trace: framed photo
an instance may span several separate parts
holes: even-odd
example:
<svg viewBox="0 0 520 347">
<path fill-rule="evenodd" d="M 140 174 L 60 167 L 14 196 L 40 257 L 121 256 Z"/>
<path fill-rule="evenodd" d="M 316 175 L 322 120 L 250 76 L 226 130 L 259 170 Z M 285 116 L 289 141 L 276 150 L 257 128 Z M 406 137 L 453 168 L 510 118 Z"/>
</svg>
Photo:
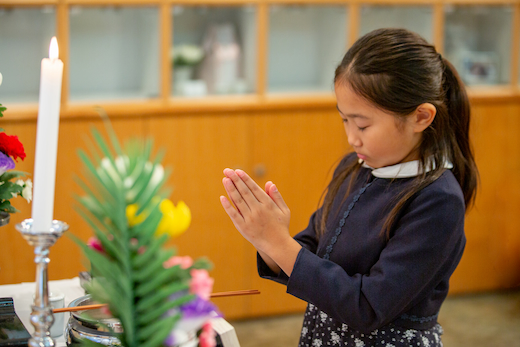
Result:
<svg viewBox="0 0 520 347">
<path fill-rule="evenodd" d="M 482 85 L 499 84 L 499 63 L 498 54 L 491 52 L 465 51 L 461 56 L 460 65 L 460 70 L 459 72 L 464 83 L 468 85 Z"/>
</svg>

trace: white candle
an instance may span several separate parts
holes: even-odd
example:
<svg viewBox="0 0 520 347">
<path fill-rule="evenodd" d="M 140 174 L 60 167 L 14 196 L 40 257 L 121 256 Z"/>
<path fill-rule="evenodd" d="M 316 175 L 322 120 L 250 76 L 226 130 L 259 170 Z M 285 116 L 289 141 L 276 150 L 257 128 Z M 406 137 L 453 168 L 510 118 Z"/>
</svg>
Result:
<svg viewBox="0 0 520 347">
<path fill-rule="evenodd" d="M 49 58 L 44 58 L 41 63 L 41 72 L 36 144 L 34 173 L 33 196 L 32 210 L 33 226 L 33 230 L 38 232 L 49 231 L 52 224 L 54 207 L 55 181 L 58 135 L 63 67 L 63 63 L 58 57 L 59 54 L 57 40 L 53 37 L 50 44 L 49 53 Z"/>
</svg>

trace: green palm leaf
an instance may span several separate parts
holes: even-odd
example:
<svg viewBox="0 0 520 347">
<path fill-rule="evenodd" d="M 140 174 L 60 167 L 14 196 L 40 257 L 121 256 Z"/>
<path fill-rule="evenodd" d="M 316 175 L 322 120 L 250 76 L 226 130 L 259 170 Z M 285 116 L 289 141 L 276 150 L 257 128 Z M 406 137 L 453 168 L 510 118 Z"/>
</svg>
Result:
<svg viewBox="0 0 520 347">
<path fill-rule="evenodd" d="M 147 326 L 145 329 L 141 330 L 138 336 L 140 339 L 140 347 L 154 347 L 162 344 L 162 343 L 171 331 L 175 324 L 180 318 L 180 314 L 163 320 L 157 321 L 157 323 L 153 325 Z"/>
<path fill-rule="evenodd" d="M 172 249 L 170 252 L 163 252 L 151 262 L 148 266 L 143 269 L 139 270 L 134 269 L 134 281 L 139 282 L 146 282 L 152 278 L 157 271 L 161 270 L 165 261 L 167 261 L 174 253 Z"/>
<path fill-rule="evenodd" d="M 149 308 L 161 302 L 166 299 L 171 295 L 178 292 L 188 290 L 189 288 L 189 284 L 186 280 L 185 282 L 177 282 L 169 284 L 159 289 L 153 296 L 149 296 L 142 298 L 136 306 L 136 312 L 140 314 L 145 314 Z"/>
<path fill-rule="evenodd" d="M 95 276 L 88 289 L 95 301 L 107 303 L 113 316 L 121 321 L 123 333 L 118 336 L 125 347 L 159 347 L 180 318 L 180 314 L 172 315 L 172 311 L 196 297 L 189 293 L 190 270 L 177 266 L 165 268 L 163 263 L 175 254 L 175 249 L 164 249 L 168 235 L 156 236 L 156 230 L 163 217 L 159 207 L 161 202 L 170 192 L 163 186 L 172 170 L 164 170 L 161 164 L 164 154 L 162 150 L 152 159 L 153 140 L 142 141 L 132 140 L 121 146 L 110 124 L 106 121 L 110 143 L 104 140 L 99 131 L 92 130 L 93 141 L 90 146 L 90 155 L 82 150 L 77 151 L 85 169 L 85 179 L 74 178 L 85 194 L 74 198 L 77 203 L 76 210 L 91 228 L 103 248 L 104 252 L 92 249 L 77 237 L 73 237 L 89 260 Z M 199 260 L 194 263 L 193 268 L 209 268 L 208 262 Z M 136 204 L 135 216 L 127 216 L 129 206 Z"/>
<path fill-rule="evenodd" d="M 176 308 L 194 299 L 196 295 L 190 294 L 188 295 L 184 295 L 176 299 L 168 301 L 165 305 L 158 306 L 154 309 L 150 309 L 145 313 L 138 316 L 137 320 L 138 324 L 142 325 L 146 325 L 162 316 L 167 312 L 172 309 Z"/>
<path fill-rule="evenodd" d="M 134 269 L 138 269 L 144 266 L 148 266 L 148 263 L 152 261 L 157 255 L 158 250 L 162 247 L 167 240 L 167 235 L 162 235 L 161 237 L 151 240 L 149 244 L 148 248 L 146 248 L 142 254 L 137 254 L 134 258 L 133 263 Z"/>
</svg>

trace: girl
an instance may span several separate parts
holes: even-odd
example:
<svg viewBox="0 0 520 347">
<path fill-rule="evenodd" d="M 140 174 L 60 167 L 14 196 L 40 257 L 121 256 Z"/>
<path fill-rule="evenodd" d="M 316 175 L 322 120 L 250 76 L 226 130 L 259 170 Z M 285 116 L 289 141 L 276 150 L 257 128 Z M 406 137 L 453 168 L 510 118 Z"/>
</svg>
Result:
<svg viewBox="0 0 520 347">
<path fill-rule="evenodd" d="M 258 269 L 261 276 L 287 285 L 287 292 L 308 302 L 301 333 L 300 346 L 441 346 L 442 327 L 436 322 L 440 307 L 448 292 L 449 279 L 461 258 L 465 244 L 464 217 L 467 208 L 474 200 L 478 174 L 469 142 L 470 111 L 465 90 L 453 66 L 420 36 L 402 29 L 379 29 L 359 39 L 349 50 L 336 70 L 334 81 L 338 112 L 343 121 L 348 140 L 354 152 L 345 156 L 336 169 L 321 207 L 312 215 L 308 227 L 292 239 L 288 231 L 290 213 L 275 185 L 267 181 L 264 192 L 244 171 L 225 169 L 223 183 L 229 198 L 221 197 L 221 203 L 238 230 L 258 251 Z"/>
</svg>

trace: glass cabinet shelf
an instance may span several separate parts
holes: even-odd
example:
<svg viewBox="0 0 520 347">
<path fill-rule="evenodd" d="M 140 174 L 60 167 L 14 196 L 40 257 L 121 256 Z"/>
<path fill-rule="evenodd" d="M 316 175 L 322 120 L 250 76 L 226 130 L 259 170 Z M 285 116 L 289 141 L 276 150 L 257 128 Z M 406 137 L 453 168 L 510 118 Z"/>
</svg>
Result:
<svg viewBox="0 0 520 347">
<path fill-rule="evenodd" d="M 56 11 L 54 6 L 36 7 L 0 7 L 0 71 L 3 77 L 3 82 L 0 88 L 0 102 L 5 105 L 13 103 L 36 103 L 39 97 L 40 69 L 41 60 L 49 55 L 49 45 L 52 37 L 56 35 Z"/>
<path fill-rule="evenodd" d="M 346 51 L 347 45 L 347 6 L 325 5 L 271 5 L 269 13 L 268 60 L 268 92 L 272 93 L 283 92 L 331 92 L 333 88 L 333 82 L 334 72 Z"/>
<path fill-rule="evenodd" d="M 257 43 L 256 6 L 227 6 L 223 7 L 209 6 L 174 6 L 172 10 L 173 32 L 173 39 L 171 56 L 172 70 L 172 86 L 171 91 L 173 96 L 191 96 L 222 95 L 252 93 L 256 92 L 256 69 Z"/>
<path fill-rule="evenodd" d="M 445 55 L 455 66 L 464 82 L 468 85 L 493 85 L 506 84 L 510 82 L 511 33 L 513 9 L 512 5 L 495 5 L 491 6 L 477 5 L 450 5 L 445 7 L 445 34 L 444 38 L 445 46 Z"/>
<path fill-rule="evenodd" d="M 70 101 L 99 100 L 119 100 L 156 98 L 159 94 L 159 46 L 158 7 L 126 7 L 121 6 L 93 7 L 73 6 L 70 10 L 70 39 L 69 43 L 70 55 Z"/>
<path fill-rule="evenodd" d="M 373 30 L 386 27 L 403 28 L 416 32 L 429 42 L 433 43 L 433 8 L 430 6 L 394 6 L 372 5 L 365 5 L 361 7 L 360 24 L 360 37 Z"/>
<path fill-rule="evenodd" d="M 94 1 L 74 0 L 3 1 L 0 7 L 0 72 L 3 76 L 3 83 L 0 87 L 0 103 L 32 106 L 39 101 L 40 60 L 48 56 L 49 43 L 52 36 L 61 35 L 60 50 L 65 65 L 63 103 L 77 108 L 96 103 L 119 105 L 130 103 L 146 105 L 157 104 L 161 112 L 169 112 L 168 107 L 188 108 L 194 101 L 192 97 L 219 105 L 229 99 L 236 105 L 260 105 L 311 99 L 318 103 L 325 97 L 333 97 L 333 72 L 353 40 L 375 29 L 385 27 L 402 27 L 418 33 L 428 41 L 437 45 L 442 54 L 454 64 L 467 86 L 492 86 L 474 89 L 506 92 L 520 96 L 516 84 L 520 77 L 520 70 L 511 59 L 520 54 L 511 50 L 519 46 L 520 34 L 512 31 L 520 25 L 514 22 L 517 1 L 418 1 L 332 1 L 254 0 L 198 1 L 156 0 L 148 2 L 140 0 Z"/>
</svg>

